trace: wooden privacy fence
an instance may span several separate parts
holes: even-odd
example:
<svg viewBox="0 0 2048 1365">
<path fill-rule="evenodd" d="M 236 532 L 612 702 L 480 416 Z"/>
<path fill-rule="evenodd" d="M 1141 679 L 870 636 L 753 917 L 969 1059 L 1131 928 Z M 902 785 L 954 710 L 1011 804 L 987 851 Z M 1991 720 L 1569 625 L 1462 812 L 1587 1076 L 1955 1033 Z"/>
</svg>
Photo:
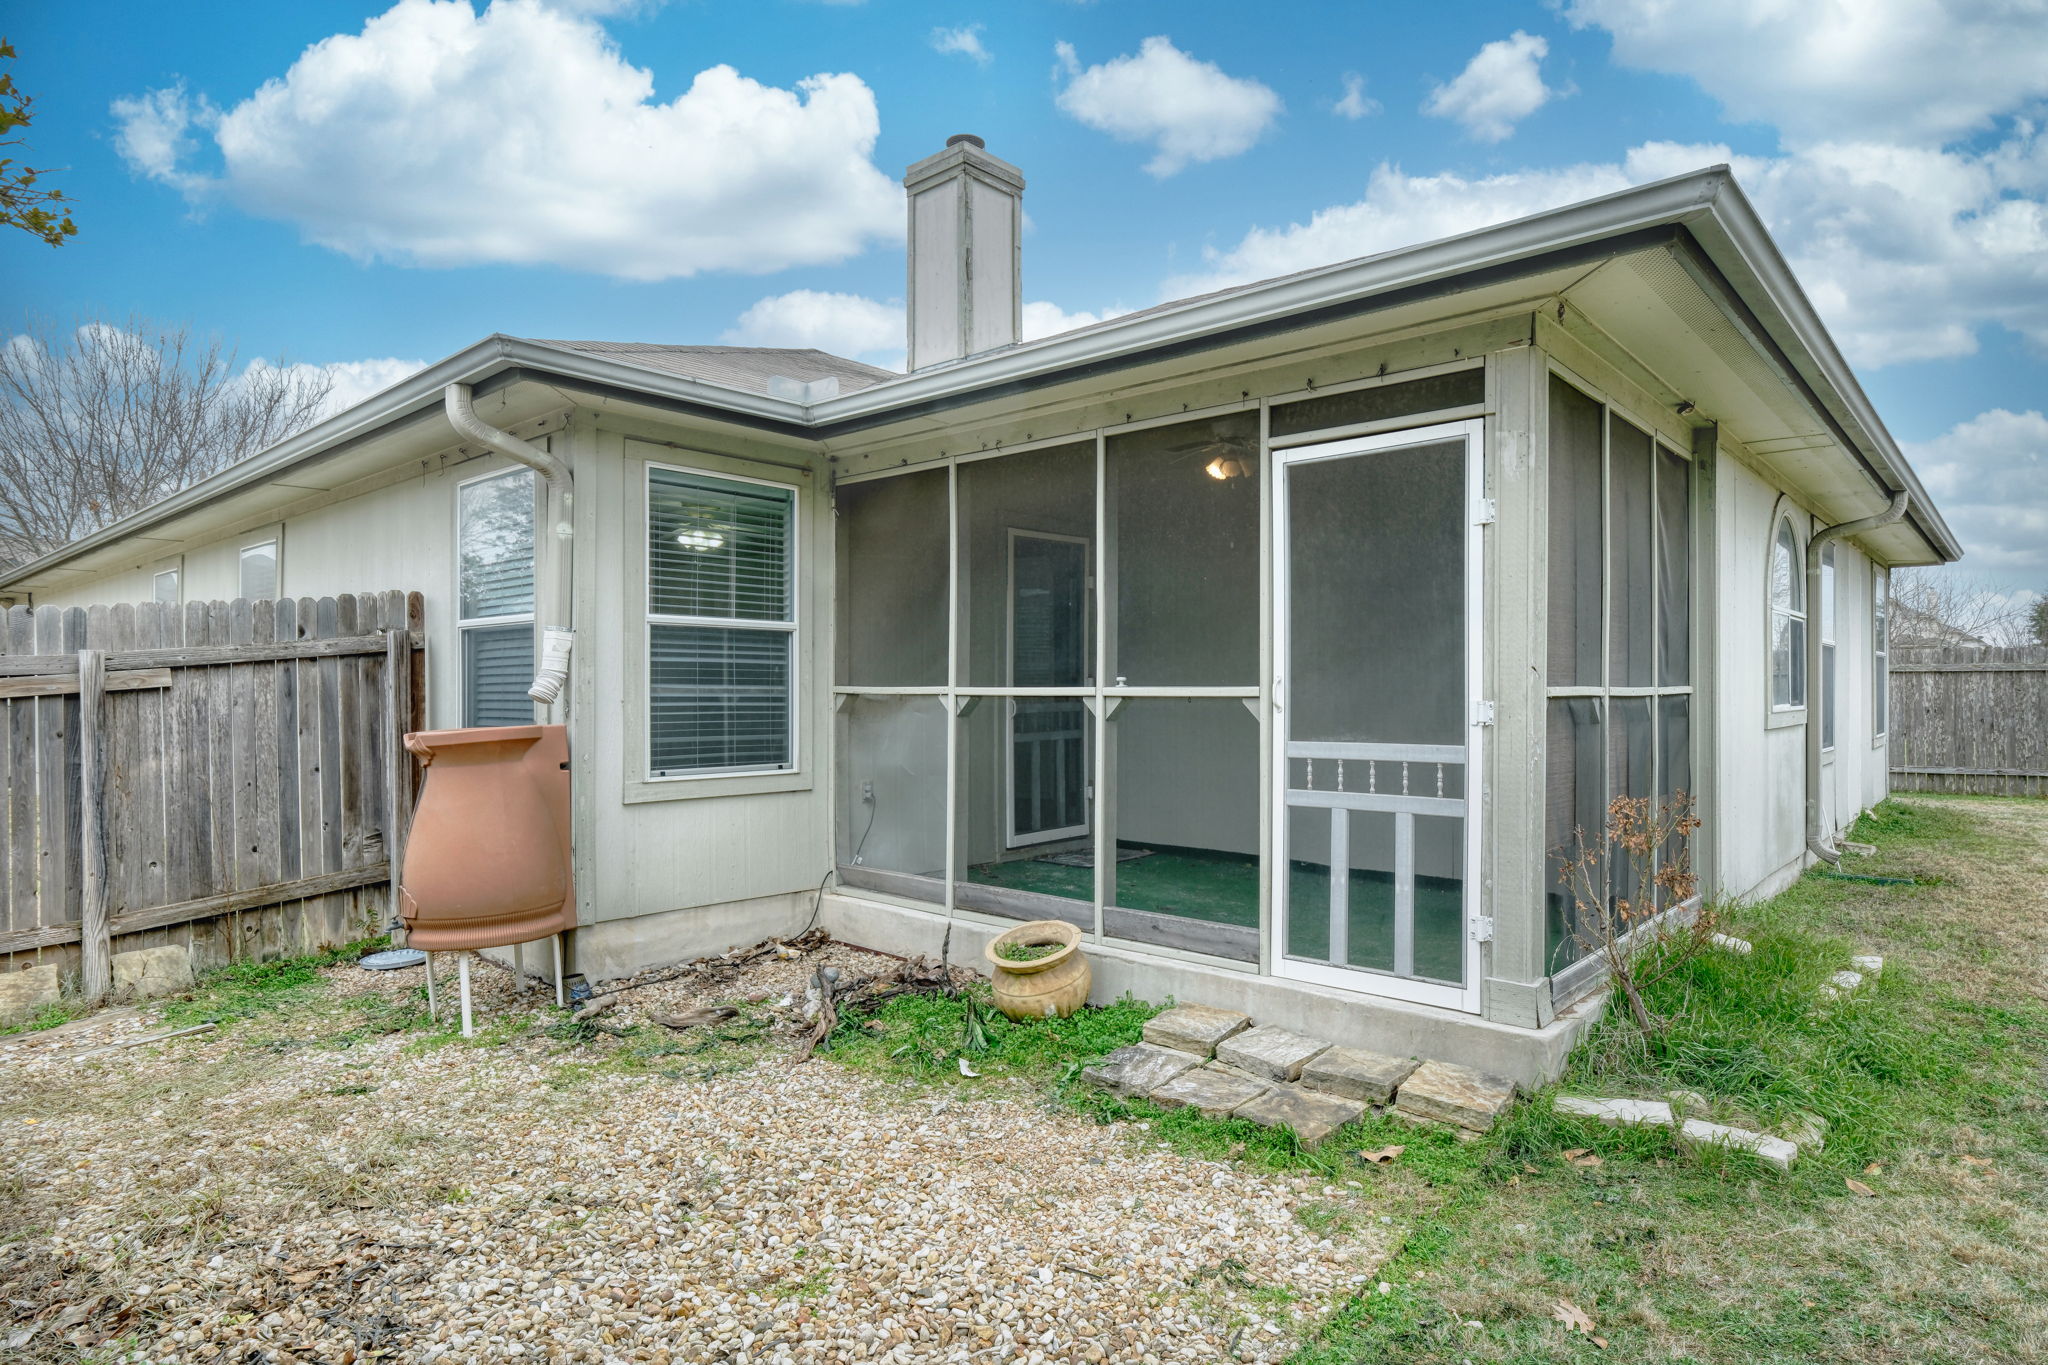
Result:
<svg viewBox="0 0 2048 1365">
<path fill-rule="evenodd" d="M 1894 789 L 1983 794 L 2048 796 L 2048 647 L 1939 646 L 1893 648 L 1890 658 L 1890 762 Z"/>
<path fill-rule="evenodd" d="M 182 943 L 201 966 L 356 937 L 382 917 L 417 774 L 401 736 L 419 725 L 423 669 L 422 596 L 395 592 L 321 598 L 8 610 L 0 636 L 0 965 L 58 962 L 91 998 L 109 989 L 114 951 Z"/>
</svg>

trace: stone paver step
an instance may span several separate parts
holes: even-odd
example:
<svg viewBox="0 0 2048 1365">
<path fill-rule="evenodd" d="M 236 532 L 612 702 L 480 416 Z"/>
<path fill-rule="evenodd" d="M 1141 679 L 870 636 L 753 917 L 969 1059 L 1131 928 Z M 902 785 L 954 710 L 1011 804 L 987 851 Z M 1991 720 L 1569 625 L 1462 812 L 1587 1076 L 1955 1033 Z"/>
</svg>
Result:
<svg viewBox="0 0 2048 1365">
<path fill-rule="evenodd" d="M 1234 1116 L 1267 1126 L 1292 1128 L 1303 1147 L 1316 1147 L 1341 1127 L 1362 1117 L 1367 1108 L 1363 1102 L 1291 1085 L 1277 1085 L 1236 1108 Z"/>
<path fill-rule="evenodd" d="M 1200 1060 L 1191 1054 L 1146 1043 L 1140 1043 L 1113 1051 L 1095 1065 L 1083 1070 L 1083 1079 L 1093 1085 L 1125 1097 L 1147 1096 L 1176 1077 L 1200 1065 Z"/>
<path fill-rule="evenodd" d="M 1151 1093 L 1153 1101 L 1167 1108 L 1190 1106 L 1199 1110 L 1205 1117 L 1218 1119 L 1228 1117 L 1241 1106 L 1263 1095 L 1271 1088 L 1268 1083 L 1254 1079 L 1212 1062 L 1183 1072 Z"/>
<path fill-rule="evenodd" d="M 1394 1111 L 1405 1117 L 1442 1121 L 1484 1133 L 1514 1100 L 1514 1081 L 1441 1061 L 1425 1061 L 1398 1088 Z"/>
<path fill-rule="evenodd" d="M 1307 1088 L 1377 1105 L 1390 1103 L 1401 1083 L 1419 1067 L 1419 1061 L 1349 1047 L 1333 1046 L 1310 1061 L 1301 1072 L 1300 1083 Z"/>
<path fill-rule="evenodd" d="M 1218 1060 L 1260 1077 L 1276 1082 L 1292 1082 L 1298 1079 L 1306 1065 L 1331 1047 L 1328 1041 L 1304 1036 L 1284 1028 L 1269 1025 L 1254 1027 L 1231 1036 L 1217 1047 L 1216 1056 Z"/>
<path fill-rule="evenodd" d="M 1143 1038 L 1146 1042 L 1191 1053 L 1205 1059 L 1214 1056 L 1219 1043 L 1251 1027 L 1251 1018 L 1243 1013 L 1199 1005 L 1179 1005 L 1154 1017 L 1144 1025 Z"/>
</svg>

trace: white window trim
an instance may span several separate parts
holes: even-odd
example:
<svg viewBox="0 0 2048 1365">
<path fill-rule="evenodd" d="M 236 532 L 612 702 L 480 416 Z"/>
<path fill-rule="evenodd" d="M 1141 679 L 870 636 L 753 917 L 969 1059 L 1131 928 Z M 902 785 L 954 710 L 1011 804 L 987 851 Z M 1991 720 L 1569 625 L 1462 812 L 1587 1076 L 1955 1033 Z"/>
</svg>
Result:
<svg viewBox="0 0 2048 1365">
<path fill-rule="evenodd" d="M 801 629 L 804 517 L 801 511 L 805 490 L 801 484 L 649 459 L 639 476 L 639 515 L 634 521 L 639 544 L 638 613 L 641 619 L 638 672 L 640 704 L 637 709 L 639 773 L 631 780 L 656 790 L 674 785 L 746 779 L 803 779 L 802 785 L 809 785 L 802 753 L 805 654 Z M 652 629 L 663 625 L 787 632 L 790 639 L 788 765 L 705 769 L 679 773 L 656 773 L 652 758 Z M 651 591 L 651 543 L 649 533 L 652 476 L 659 469 L 688 476 L 778 489 L 789 493 L 789 620 L 780 622 L 739 618 L 655 613 L 647 607 Z"/>
<path fill-rule="evenodd" d="M 1774 724 L 1793 724 L 1804 720 L 1810 699 L 1780 703 L 1774 694 L 1771 673 L 1778 617 L 1782 614 L 1789 620 L 1796 620 L 1810 627 L 1808 604 L 1803 602 L 1804 586 L 1803 544 L 1790 512 L 1781 512 L 1774 517 L 1767 545 L 1765 582 L 1766 598 L 1764 663 L 1767 705 Z M 1790 529 L 1792 542 L 1790 583 L 1793 600 L 1801 605 L 1780 611 L 1771 587 L 1781 530 Z M 1791 677 L 1795 695 L 1804 693 L 1804 650 L 1798 650 L 1791 662 Z"/>
<path fill-rule="evenodd" d="M 270 599 L 250 599 L 255 600 L 279 600 L 284 594 L 283 553 L 283 535 L 281 527 L 275 527 L 262 535 L 239 544 L 237 551 L 237 575 L 236 594 L 239 599 L 249 596 L 244 590 L 244 567 L 248 552 L 268 546 L 272 551 L 274 579 L 273 590 Z"/>
<path fill-rule="evenodd" d="M 163 562 L 151 572 L 151 601 L 158 601 L 157 586 L 160 580 L 166 575 L 173 576 L 176 587 L 176 594 L 172 601 L 164 605 L 181 606 L 185 603 L 185 584 L 183 576 L 183 559 L 181 555 Z"/>
<path fill-rule="evenodd" d="M 532 546 L 536 601 L 539 587 L 539 529 L 542 518 L 539 496 L 540 479 L 523 467 L 512 467 L 462 480 L 456 486 L 453 501 L 454 538 L 455 554 L 452 569 L 454 575 L 453 598 L 456 616 L 458 674 L 456 700 L 459 724 L 469 726 L 469 674 L 465 635 L 473 628 L 500 627 L 522 624 L 533 625 L 537 619 L 535 611 L 490 617 L 466 617 L 462 615 L 461 566 L 462 520 L 462 492 L 466 487 L 499 479 L 514 478 L 524 473 L 531 480 L 535 498 Z M 538 640 L 536 635 L 535 645 L 537 658 Z"/>
</svg>

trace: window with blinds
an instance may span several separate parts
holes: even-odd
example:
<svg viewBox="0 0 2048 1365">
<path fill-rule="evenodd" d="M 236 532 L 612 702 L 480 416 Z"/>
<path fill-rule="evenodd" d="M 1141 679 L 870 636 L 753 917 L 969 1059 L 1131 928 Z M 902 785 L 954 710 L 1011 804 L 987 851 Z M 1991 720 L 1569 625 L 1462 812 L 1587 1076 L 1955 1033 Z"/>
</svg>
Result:
<svg viewBox="0 0 2048 1365">
<path fill-rule="evenodd" d="M 462 724 L 466 726 L 525 725 L 533 722 L 533 704 L 527 693 L 534 674 L 534 603 L 535 599 L 534 478 L 531 470 L 519 469 L 464 483 L 458 487 L 457 602 L 462 664 Z"/>
<path fill-rule="evenodd" d="M 787 487 L 650 465 L 647 488 L 648 546 L 649 776 L 654 778 L 785 770 L 794 767 L 795 492 Z"/>
</svg>

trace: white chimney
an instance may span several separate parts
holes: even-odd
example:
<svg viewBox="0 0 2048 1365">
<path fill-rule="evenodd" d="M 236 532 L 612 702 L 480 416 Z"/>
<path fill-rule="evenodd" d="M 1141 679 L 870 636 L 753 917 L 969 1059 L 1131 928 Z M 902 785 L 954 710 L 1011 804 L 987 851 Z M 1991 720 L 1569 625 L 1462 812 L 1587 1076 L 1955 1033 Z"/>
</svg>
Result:
<svg viewBox="0 0 2048 1365">
<path fill-rule="evenodd" d="M 965 133 L 949 138 L 945 150 L 908 168 L 903 182 L 908 196 L 908 367 L 911 371 L 1016 343 L 1021 335 L 1020 249 L 1023 178 L 1019 169 L 985 152 L 982 138 Z"/>
</svg>

